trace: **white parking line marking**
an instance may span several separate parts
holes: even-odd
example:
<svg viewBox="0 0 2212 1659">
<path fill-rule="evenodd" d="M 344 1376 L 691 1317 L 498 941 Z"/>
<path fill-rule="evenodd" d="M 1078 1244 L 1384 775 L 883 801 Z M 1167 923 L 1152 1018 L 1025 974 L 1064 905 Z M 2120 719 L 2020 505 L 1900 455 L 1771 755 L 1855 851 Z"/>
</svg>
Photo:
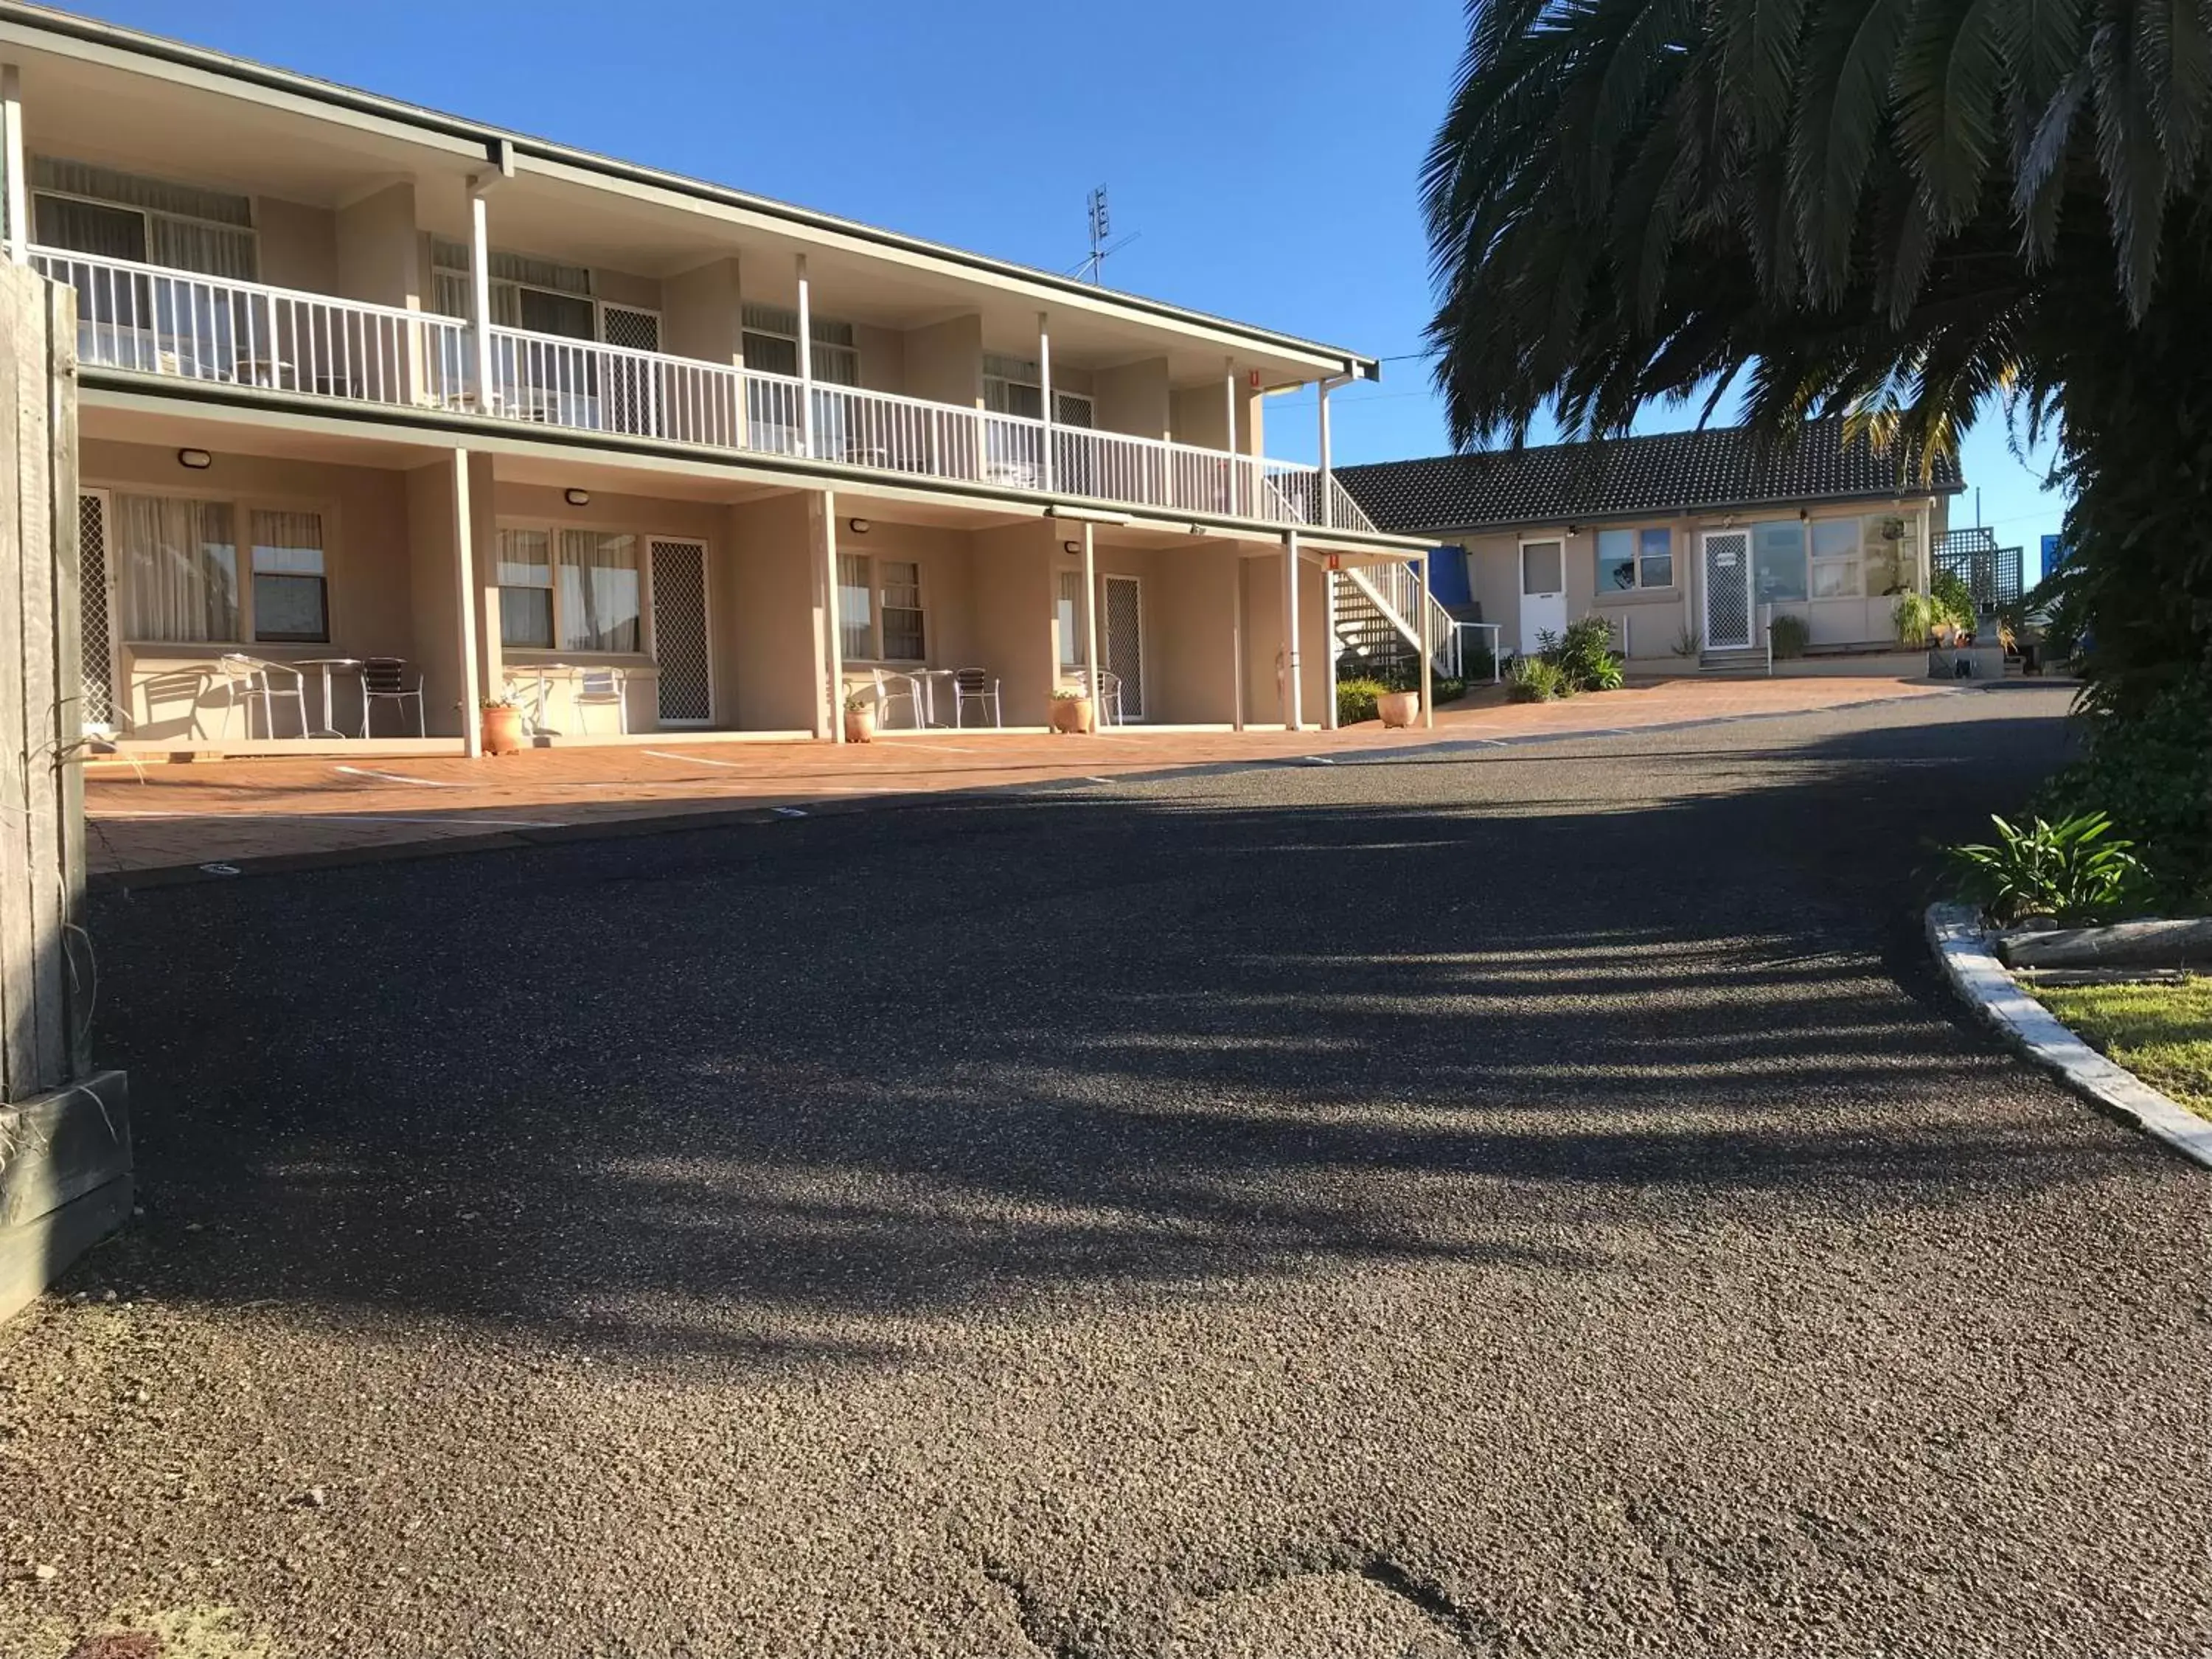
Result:
<svg viewBox="0 0 2212 1659">
<path fill-rule="evenodd" d="M 333 769 L 338 773 L 374 780 L 432 787 L 462 787 L 466 786 L 457 781 L 428 780 L 345 765 L 337 765 Z"/>
<path fill-rule="evenodd" d="M 744 769 L 742 763 L 702 757 L 686 756 L 660 750 L 645 750 L 646 755 L 683 763 L 696 763 L 735 769 Z"/>
</svg>

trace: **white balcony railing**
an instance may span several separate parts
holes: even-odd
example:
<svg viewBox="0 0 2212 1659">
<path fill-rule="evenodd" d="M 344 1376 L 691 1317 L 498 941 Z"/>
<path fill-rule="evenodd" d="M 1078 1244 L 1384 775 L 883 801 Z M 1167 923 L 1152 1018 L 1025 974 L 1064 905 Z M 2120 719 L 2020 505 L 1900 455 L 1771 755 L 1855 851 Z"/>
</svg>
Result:
<svg viewBox="0 0 2212 1659">
<path fill-rule="evenodd" d="M 56 250 L 32 249 L 29 261 L 45 276 L 78 292 L 78 356 L 85 362 L 200 380 L 307 392 L 355 403 L 456 407 L 461 403 L 470 360 L 465 325 L 441 316 Z"/>
<path fill-rule="evenodd" d="M 491 398 L 478 398 L 472 329 L 459 319 L 61 251 L 31 249 L 33 265 L 79 293 L 79 356 L 84 362 L 161 375 L 306 392 L 358 403 L 477 410 L 577 431 L 655 439 L 716 450 L 822 459 L 892 473 L 1089 498 L 1138 508 L 1253 518 L 1288 525 L 1320 525 L 1322 478 L 1310 466 L 817 382 L 811 390 L 797 378 L 495 325 L 489 331 Z M 1374 528 L 1333 477 L 1327 481 L 1334 528 Z"/>
</svg>

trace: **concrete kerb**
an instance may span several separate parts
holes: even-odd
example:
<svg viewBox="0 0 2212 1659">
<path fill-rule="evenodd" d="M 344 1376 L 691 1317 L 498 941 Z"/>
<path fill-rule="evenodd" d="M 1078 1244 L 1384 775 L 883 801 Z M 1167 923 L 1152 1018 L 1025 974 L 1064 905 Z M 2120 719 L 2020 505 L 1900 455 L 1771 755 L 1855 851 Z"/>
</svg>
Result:
<svg viewBox="0 0 2212 1659">
<path fill-rule="evenodd" d="M 355 848 L 225 859 L 216 869 L 198 863 L 91 872 L 88 882 L 95 890 L 131 890 L 337 866 L 454 855 L 599 839 L 614 839 L 787 822 L 793 806 L 810 817 L 1078 793 L 1103 787 L 1234 775 L 1251 771 L 1327 765 L 1387 765 L 1400 760 L 1684 731 L 1799 717 L 1805 710 L 1784 710 L 1705 716 L 1635 727 L 1518 733 L 1500 737 L 1442 737 L 1329 756 L 1279 755 L 1251 759 L 1172 764 L 1101 780 L 1081 777 L 938 791 L 890 792 L 857 799 L 794 797 L 760 800 L 728 809 L 641 814 L 528 829 L 502 828 L 477 836 L 453 835 Z M 1853 708 L 1888 706 L 1985 688 L 1966 685 L 1850 704 Z"/>
<path fill-rule="evenodd" d="M 2080 1039 L 2025 990 L 1996 956 L 1976 910 L 1963 904 L 1937 903 L 1926 912 L 1926 934 L 1952 986 L 1978 1017 L 2027 1060 L 2050 1072 L 2100 1110 L 2140 1128 L 2201 1165 L 2212 1169 L 2212 1123 L 2180 1106 Z"/>
</svg>

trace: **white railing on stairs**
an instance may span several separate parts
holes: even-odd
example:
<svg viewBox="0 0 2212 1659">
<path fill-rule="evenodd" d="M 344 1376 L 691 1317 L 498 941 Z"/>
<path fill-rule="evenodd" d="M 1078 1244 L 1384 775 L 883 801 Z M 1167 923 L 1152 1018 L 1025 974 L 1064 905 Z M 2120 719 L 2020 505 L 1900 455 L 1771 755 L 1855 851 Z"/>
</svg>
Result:
<svg viewBox="0 0 2212 1659">
<path fill-rule="evenodd" d="M 1413 621 L 1418 611 L 1425 617 L 1426 647 L 1439 672 L 1456 676 L 1460 667 L 1460 636 L 1455 619 L 1431 593 L 1423 611 L 1421 582 L 1411 564 L 1392 562 L 1361 568 L 1349 567 L 1336 573 L 1372 605 L 1407 641 L 1419 647 L 1424 637 Z"/>
</svg>

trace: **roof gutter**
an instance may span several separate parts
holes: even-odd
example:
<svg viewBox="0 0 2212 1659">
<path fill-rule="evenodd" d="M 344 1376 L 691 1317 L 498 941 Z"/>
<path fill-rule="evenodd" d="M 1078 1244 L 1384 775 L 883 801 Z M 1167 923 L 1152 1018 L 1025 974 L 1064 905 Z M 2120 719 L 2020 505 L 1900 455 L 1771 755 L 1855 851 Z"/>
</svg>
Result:
<svg viewBox="0 0 2212 1659">
<path fill-rule="evenodd" d="M 0 21 L 331 106 L 483 147 L 488 160 L 496 161 L 501 148 L 625 182 L 645 185 L 782 220 L 808 230 L 840 235 L 930 258 L 969 271 L 1030 283 L 1158 320 L 1215 329 L 1267 349 L 1338 360 L 1347 374 L 1379 380 L 1380 361 L 1328 344 L 1095 285 L 765 198 L 465 120 L 452 115 L 215 51 L 15 0 L 0 0 Z"/>
</svg>

